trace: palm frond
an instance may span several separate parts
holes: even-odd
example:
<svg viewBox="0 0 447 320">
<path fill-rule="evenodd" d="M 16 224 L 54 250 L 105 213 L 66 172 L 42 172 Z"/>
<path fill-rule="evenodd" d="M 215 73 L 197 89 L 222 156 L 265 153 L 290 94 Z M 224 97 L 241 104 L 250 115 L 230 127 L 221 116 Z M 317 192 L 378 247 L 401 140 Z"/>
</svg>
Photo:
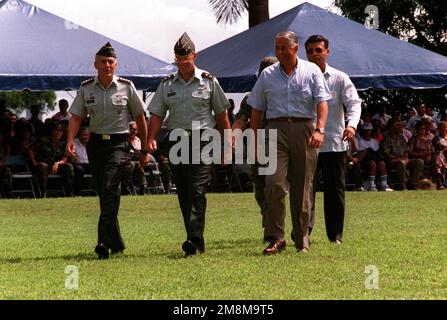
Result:
<svg viewBox="0 0 447 320">
<path fill-rule="evenodd" d="M 209 0 L 209 2 L 215 15 L 217 19 L 217 23 L 232 24 L 238 21 L 244 12 L 248 11 L 248 0 Z"/>
</svg>

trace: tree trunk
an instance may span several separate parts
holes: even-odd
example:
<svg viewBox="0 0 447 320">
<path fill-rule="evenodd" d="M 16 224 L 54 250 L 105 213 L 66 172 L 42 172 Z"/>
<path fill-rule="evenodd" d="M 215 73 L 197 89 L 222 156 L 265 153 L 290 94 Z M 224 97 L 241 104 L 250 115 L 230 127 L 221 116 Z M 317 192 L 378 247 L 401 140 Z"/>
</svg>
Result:
<svg viewBox="0 0 447 320">
<path fill-rule="evenodd" d="M 249 28 L 251 28 L 256 25 L 268 20 L 269 20 L 269 1 L 267 0 L 248 0 L 249 22 Z"/>
</svg>

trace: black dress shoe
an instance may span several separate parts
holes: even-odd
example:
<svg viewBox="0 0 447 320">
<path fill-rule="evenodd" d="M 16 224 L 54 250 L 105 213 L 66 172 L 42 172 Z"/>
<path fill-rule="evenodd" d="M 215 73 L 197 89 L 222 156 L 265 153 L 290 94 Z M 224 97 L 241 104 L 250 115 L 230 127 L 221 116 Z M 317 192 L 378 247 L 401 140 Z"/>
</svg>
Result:
<svg viewBox="0 0 447 320">
<path fill-rule="evenodd" d="M 120 244 L 116 246 L 113 246 L 110 248 L 111 254 L 115 255 L 113 254 L 123 253 L 123 252 L 125 248 L 126 247 L 122 244 Z"/>
<path fill-rule="evenodd" d="M 95 253 L 97 253 L 99 259 L 108 259 L 109 257 L 109 250 L 102 242 L 95 247 Z"/>
<path fill-rule="evenodd" d="M 197 249 L 198 253 L 203 254 L 205 251 L 205 246 L 203 245 L 199 245 L 201 246 L 197 246 Z"/>
<path fill-rule="evenodd" d="M 197 250 L 196 246 L 195 245 L 191 240 L 187 240 L 182 244 L 182 248 L 185 253 L 185 258 L 192 255 L 196 254 Z"/>
</svg>

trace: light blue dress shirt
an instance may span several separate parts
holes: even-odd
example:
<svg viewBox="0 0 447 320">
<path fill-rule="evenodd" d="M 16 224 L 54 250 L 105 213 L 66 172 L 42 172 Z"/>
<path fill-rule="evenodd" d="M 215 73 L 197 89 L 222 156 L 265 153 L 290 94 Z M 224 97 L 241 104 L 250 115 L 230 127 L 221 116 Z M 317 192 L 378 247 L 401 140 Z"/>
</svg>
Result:
<svg viewBox="0 0 447 320">
<path fill-rule="evenodd" d="M 263 70 L 251 92 L 248 99 L 248 104 L 254 108 L 261 111 L 266 112 L 266 119 L 272 119 L 282 117 L 316 118 L 316 105 L 323 101 L 327 101 L 331 99 L 331 93 L 321 71 L 318 66 L 313 63 L 303 60 L 298 59 L 297 66 L 294 72 L 289 77 L 282 69 L 279 62 L 272 65 Z"/>
</svg>

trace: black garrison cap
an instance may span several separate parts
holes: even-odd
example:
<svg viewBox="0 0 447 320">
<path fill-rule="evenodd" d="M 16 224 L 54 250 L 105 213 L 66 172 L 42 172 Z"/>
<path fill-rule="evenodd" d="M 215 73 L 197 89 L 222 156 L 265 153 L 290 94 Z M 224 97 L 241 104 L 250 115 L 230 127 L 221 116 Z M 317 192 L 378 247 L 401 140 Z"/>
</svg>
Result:
<svg viewBox="0 0 447 320">
<path fill-rule="evenodd" d="M 115 49 L 111 46 L 110 42 L 108 42 L 95 54 L 98 55 L 107 57 L 111 57 L 116 58 L 116 56 Z"/>
<path fill-rule="evenodd" d="M 174 51 L 176 55 L 183 56 L 190 54 L 195 52 L 195 45 L 186 32 L 182 34 L 182 35 L 176 43 L 174 47 Z"/>
</svg>

